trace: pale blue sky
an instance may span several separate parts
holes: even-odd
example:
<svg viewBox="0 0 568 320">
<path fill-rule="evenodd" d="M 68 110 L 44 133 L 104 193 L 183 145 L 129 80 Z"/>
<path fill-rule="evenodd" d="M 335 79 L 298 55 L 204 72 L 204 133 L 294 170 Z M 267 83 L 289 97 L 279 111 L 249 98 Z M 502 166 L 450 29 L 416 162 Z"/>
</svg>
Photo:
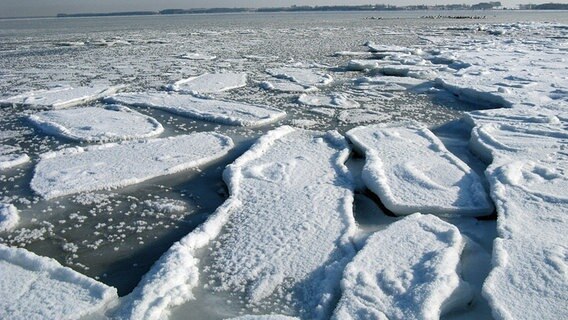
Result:
<svg viewBox="0 0 568 320">
<path fill-rule="evenodd" d="M 383 0 L 378 1 L 360 0 L 247 0 L 163 0 L 159 1 L 153 0 L 40 0 L 0 0 L 0 17 L 29 16 L 52 16 L 58 13 L 101 12 L 140 10 L 151 10 L 155 11 L 170 8 L 179 8 L 228 7 L 254 7 L 302 5 L 334 5 L 383 4 L 405 5 L 416 4 L 434 4 L 463 3 L 472 4 L 484 1 L 493 1 L 491 0 Z M 518 4 L 554 2 L 561 3 L 568 3 L 568 0 L 501 0 L 504 6 L 512 7 Z"/>
</svg>

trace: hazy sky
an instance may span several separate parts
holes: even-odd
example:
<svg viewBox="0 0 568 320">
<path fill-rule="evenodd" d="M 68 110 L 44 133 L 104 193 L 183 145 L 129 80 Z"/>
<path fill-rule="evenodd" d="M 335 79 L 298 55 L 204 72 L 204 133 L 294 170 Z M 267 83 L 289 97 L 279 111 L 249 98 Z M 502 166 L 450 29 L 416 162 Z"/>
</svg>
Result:
<svg viewBox="0 0 568 320">
<path fill-rule="evenodd" d="M 496 1 L 494 0 L 378 0 L 264 0 L 163 0 L 159 1 L 153 0 L 40 0 L 0 0 L 0 17 L 31 16 L 52 16 L 58 13 L 101 12 L 140 10 L 151 10 L 155 11 L 170 8 L 179 8 L 230 7 L 256 7 L 302 5 L 333 5 L 384 4 L 404 5 L 417 4 L 436 4 L 459 3 L 471 4 L 486 1 Z M 501 0 L 503 5 L 512 7 L 517 4 L 553 2 L 562 3 L 568 3 L 568 0 Z"/>
</svg>

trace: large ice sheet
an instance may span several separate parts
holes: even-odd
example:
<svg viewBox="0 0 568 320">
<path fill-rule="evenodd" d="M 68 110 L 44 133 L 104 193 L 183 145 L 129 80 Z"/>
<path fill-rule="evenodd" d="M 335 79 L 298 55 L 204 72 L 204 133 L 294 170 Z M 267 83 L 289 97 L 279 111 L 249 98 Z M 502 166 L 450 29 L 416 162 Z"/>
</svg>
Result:
<svg viewBox="0 0 568 320">
<path fill-rule="evenodd" d="M 113 143 L 85 148 L 71 148 L 56 152 L 45 154 L 37 165 L 31 183 L 31 188 L 46 199 L 79 192 L 115 188 L 135 184 L 162 175 L 172 174 L 186 169 L 195 167 L 223 156 L 232 148 L 233 144 L 231 138 L 215 133 L 194 133 L 187 135 L 146 141 L 126 142 L 118 144 Z"/>
<path fill-rule="evenodd" d="M 499 237 L 494 241 L 493 268 L 484 285 L 484 294 L 491 305 L 495 319 L 563 319 L 568 317 L 566 302 L 568 298 L 568 280 L 567 273 L 568 237 L 566 233 L 568 222 L 566 215 L 568 211 L 568 178 L 567 174 L 568 162 L 565 149 L 568 140 L 566 112 L 560 109 L 550 114 L 537 107 L 531 117 L 530 110 L 513 108 L 506 111 L 488 111 L 470 115 L 470 119 L 478 125 L 473 129 L 470 144 L 473 150 L 491 163 L 486 172 L 491 188 L 491 194 L 497 205 L 498 218 L 497 231 Z M 495 115 L 493 120 L 487 119 L 490 114 Z"/>
<path fill-rule="evenodd" d="M 116 106 L 105 108 L 89 107 L 70 109 L 46 111 L 34 114 L 29 117 L 30 121 L 45 133 L 74 140 L 93 142 L 125 140 L 139 138 L 146 138 L 158 135 L 164 130 L 162 126 L 158 121 L 151 117 L 143 115 L 126 107 Z"/>
<path fill-rule="evenodd" d="M 386 207 L 397 215 L 405 215 L 417 212 L 430 213 L 438 215 L 463 215 L 476 216 L 492 214 L 493 207 L 478 175 L 458 158 L 448 151 L 440 140 L 426 128 L 419 125 L 400 126 L 395 124 L 388 126 L 374 125 L 352 129 L 347 134 L 353 143 L 365 153 L 366 163 L 363 172 L 363 178 L 368 188 L 377 194 Z"/>
<path fill-rule="evenodd" d="M 102 310 L 107 305 L 118 298 L 116 289 L 105 285 L 60 265 L 57 261 L 49 258 L 41 257 L 23 249 L 13 248 L 0 244 L 0 268 L 1 272 L 0 283 L 0 318 L 17 320 L 22 319 L 78 319 Z"/>
<path fill-rule="evenodd" d="M 0 105 L 12 105 L 12 104 L 29 106 L 43 108 L 61 108 L 73 106 L 101 98 L 107 95 L 114 93 L 122 87 L 95 86 L 89 87 L 70 87 L 66 86 L 47 90 L 38 90 L 0 100 Z"/>
<path fill-rule="evenodd" d="M 8 204 L 0 203 L 0 232 L 4 231 L 8 231 L 16 227 L 19 221 L 19 213 L 16 207 L 12 204 Z"/>
<path fill-rule="evenodd" d="M 193 298 L 192 290 L 202 281 L 199 266 L 199 254 L 205 246 L 214 246 L 209 271 L 218 278 L 220 286 L 213 286 L 212 290 L 235 292 L 246 292 L 250 303 L 260 305 L 267 300 L 296 305 L 300 314 L 311 319 L 328 317 L 343 267 L 355 255 L 351 240 L 355 225 L 352 214 L 353 184 L 344 164 L 350 151 L 344 138 L 333 132 L 326 133 L 298 130 L 288 127 L 282 127 L 266 134 L 243 155 L 225 170 L 224 177 L 232 195 L 203 225 L 174 245 L 154 266 L 131 295 L 129 302 L 123 309 L 124 317 L 151 319 L 163 317 L 169 308 Z"/>
<path fill-rule="evenodd" d="M 195 93 L 212 93 L 221 92 L 246 86 L 247 82 L 247 73 L 206 73 L 199 76 L 177 81 L 172 87 L 173 90 L 182 92 Z"/>
<path fill-rule="evenodd" d="M 119 94 L 106 98 L 106 102 L 119 103 L 135 106 L 142 106 L 162 109 L 174 113 L 193 118 L 233 125 L 246 126 L 259 126 L 274 122 L 284 117 L 286 113 L 278 109 L 266 106 L 260 106 L 243 103 L 199 98 L 188 95 L 160 92 L 155 93 L 127 93 Z"/>
<path fill-rule="evenodd" d="M 341 283 L 343 293 L 332 319 L 340 320 L 357 319 L 413 319 L 432 320 L 439 319 L 440 315 L 458 306 L 467 304 L 470 297 L 469 286 L 460 279 L 460 258 L 465 242 L 460 233 L 456 227 L 431 215 L 422 215 L 417 213 L 394 223 L 386 229 L 377 232 L 367 239 L 365 246 L 347 266 Z"/>
</svg>

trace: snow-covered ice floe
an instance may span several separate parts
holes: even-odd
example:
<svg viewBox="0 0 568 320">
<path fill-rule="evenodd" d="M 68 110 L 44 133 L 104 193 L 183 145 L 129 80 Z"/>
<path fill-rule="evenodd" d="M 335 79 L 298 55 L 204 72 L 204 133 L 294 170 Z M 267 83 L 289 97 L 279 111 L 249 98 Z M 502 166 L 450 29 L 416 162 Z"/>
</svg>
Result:
<svg viewBox="0 0 568 320">
<path fill-rule="evenodd" d="M 36 167 L 31 183 L 31 188 L 37 193 L 47 199 L 64 195 L 81 192 L 115 188 L 138 183 L 158 176 L 171 174 L 197 166 L 224 156 L 233 146 L 232 140 L 225 136 L 214 133 L 194 133 L 175 137 L 133 142 L 113 143 L 85 148 L 77 147 L 44 154 Z"/>
<path fill-rule="evenodd" d="M 287 316 L 283 315 L 244 315 L 246 316 L 241 316 L 229 319 L 232 320 L 300 320 L 300 318 Z"/>
<path fill-rule="evenodd" d="M 212 55 L 208 55 L 197 53 L 188 53 L 178 56 L 178 58 L 190 60 L 213 60 L 217 58 L 217 57 Z"/>
<path fill-rule="evenodd" d="M 491 163 L 486 172 L 491 188 L 491 194 L 497 205 L 498 221 L 497 226 L 498 238 L 494 241 L 493 258 L 493 268 L 484 285 L 484 294 L 491 306 L 495 319 L 568 319 L 568 266 L 567 260 L 568 252 L 568 219 L 565 215 L 568 211 L 568 159 L 566 151 L 568 115 L 564 109 L 550 109 L 537 107 L 517 109 L 478 111 L 468 117 L 475 125 L 470 143 L 472 149 Z"/>
<path fill-rule="evenodd" d="M 447 150 L 443 144 L 431 131 L 420 125 L 401 126 L 393 123 L 393 125 L 374 125 L 352 129 L 347 134 L 351 141 L 365 153 L 366 161 L 362 176 L 367 187 L 377 195 L 388 209 L 398 215 L 405 215 L 417 212 L 429 213 L 439 215 L 466 215 L 473 216 L 490 215 L 493 211 L 493 206 L 479 176 L 461 160 Z"/>
<path fill-rule="evenodd" d="M 151 117 L 143 115 L 126 107 L 118 106 L 106 107 L 108 108 L 89 107 L 59 110 L 45 111 L 28 116 L 30 121 L 45 133 L 74 140 L 93 142 L 124 140 L 140 138 L 146 138 L 158 135 L 164 131 L 163 127 L 158 121 Z"/>
<path fill-rule="evenodd" d="M 12 168 L 26 163 L 30 161 L 30 157 L 26 154 L 21 152 L 22 151 L 18 148 L 6 145 L 0 144 L 0 170 L 4 170 Z"/>
<path fill-rule="evenodd" d="M 0 105 L 22 105 L 41 108 L 52 108 L 56 109 L 61 108 L 68 107 L 80 104 L 99 99 L 107 95 L 115 93 L 123 87 L 119 86 L 112 87 L 102 86 L 93 86 L 91 87 L 59 87 L 47 90 L 38 90 L 3 99 L 0 99 Z"/>
<path fill-rule="evenodd" d="M 460 279 L 460 256 L 466 242 L 456 227 L 434 216 L 416 213 L 394 223 L 386 229 L 377 232 L 368 238 L 364 247 L 347 266 L 341 283 L 343 293 L 332 319 L 338 320 L 379 319 L 404 319 L 437 320 L 444 312 L 466 305 L 471 297 L 469 285 Z"/>
<path fill-rule="evenodd" d="M 8 204 L 0 203 L 0 231 L 7 231 L 11 230 L 16 227 L 20 219 L 18 210 L 14 205 Z"/>
<path fill-rule="evenodd" d="M 329 84 L 333 82 L 333 78 L 328 74 L 324 74 L 320 72 L 310 69 L 306 68 L 288 67 L 284 67 L 280 68 L 275 68 L 267 69 L 266 72 L 271 75 L 277 78 L 286 79 L 304 86 L 324 86 Z"/>
<path fill-rule="evenodd" d="M 359 107 L 359 103 L 347 97 L 343 94 L 316 95 L 314 94 L 303 94 L 299 96 L 298 101 L 301 104 L 310 106 L 321 107 L 325 107 L 343 109 L 350 109 Z"/>
<path fill-rule="evenodd" d="M 185 116 L 193 118 L 226 124 L 252 127 L 259 126 L 275 122 L 284 117 L 286 113 L 278 109 L 266 106 L 253 105 L 239 102 L 223 101 L 219 100 L 199 98 L 189 95 L 160 92 L 155 93 L 125 93 L 119 94 L 106 98 L 106 101 L 114 103 L 120 103 L 133 106 L 142 106 L 160 109 Z"/>
<path fill-rule="evenodd" d="M 187 93 L 214 93 L 226 91 L 246 86 L 247 82 L 247 73 L 213 73 L 215 74 L 206 73 L 199 76 L 193 77 L 175 82 L 171 87 L 172 90 Z"/>
<path fill-rule="evenodd" d="M 306 85 L 299 84 L 292 81 L 275 78 L 269 80 L 260 82 L 260 87 L 265 90 L 271 91 L 288 93 L 307 92 L 311 92 L 320 90 L 317 87 Z"/>
<path fill-rule="evenodd" d="M 349 148 L 344 138 L 334 131 L 326 133 L 298 130 L 288 127 L 281 127 L 260 138 L 252 147 L 225 170 L 224 178 L 230 189 L 230 197 L 204 224 L 174 245 L 150 270 L 129 298 L 129 302 L 123 307 L 122 316 L 134 319 L 156 319 L 162 317 L 174 306 L 194 298 L 192 291 L 200 283 L 206 282 L 199 267 L 199 253 L 205 246 L 214 246 L 208 273 L 218 279 L 220 285 L 209 289 L 225 292 L 246 293 L 250 304 L 261 306 L 267 300 L 284 304 L 294 303 L 286 298 L 290 294 L 300 310 L 291 310 L 313 319 L 329 316 L 343 268 L 355 254 L 351 240 L 355 226 L 352 210 L 353 182 L 344 164 L 349 154 Z"/>
<path fill-rule="evenodd" d="M 109 304 L 115 302 L 118 298 L 116 289 L 107 286 L 61 265 L 53 259 L 38 256 L 24 249 L 8 247 L 0 243 L 0 268 L 1 272 L 0 283 L 0 318 L 17 320 L 32 319 L 78 319 L 103 310 Z"/>
</svg>

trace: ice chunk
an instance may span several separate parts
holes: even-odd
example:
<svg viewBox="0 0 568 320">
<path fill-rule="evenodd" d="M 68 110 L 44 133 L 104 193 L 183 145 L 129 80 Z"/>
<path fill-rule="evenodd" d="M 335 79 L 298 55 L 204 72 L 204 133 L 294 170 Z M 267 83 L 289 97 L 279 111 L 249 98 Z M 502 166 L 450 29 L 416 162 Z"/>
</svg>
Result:
<svg viewBox="0 0 568 320">
<path fill-rule="evenodd" d="M 200 54 L 201 53 L 187 53 L 179 56 L 178 57 L 182 59 L 193 60 L 212 60 L 216 59 L 216 56 Z"/>
<path fill-rule="evenodd" d="M 396 46 L 384 45 L 376 44 L 371 42 L 367 42 L 365 45 L 369 48 L 369 51 L 374 52 L 379 52 L 384 53 L 382 52 L 393 53 L 411 53 L 415 51 L 415 50 L 406 47 Z"/>
<path fill-rule="evenodd" d="M 23 249 L 13 248 L 0 244 L 0 269 L 2 273 L 0 280 L 0 319 L 78 319 L 102 310 L 107 305 L 118 298 L 116 289 L 105 285 L 60 265 L 57 261 L 49 258 L 41 257 Z"/>
<path fill-rule="evenodd" d="M 410 125 L 402 127 L 395 124 L 390 126 L 376 125 L 352 129 L 346 134 L 356 146 L 365 152 L 366 162 L 363 172 L 363 178 L 368 188 L 377 194 L 386 207 L 397 215 L 405 215 L 417 212 L 430 213 L 440 215 L 468 215 L 472 216 L 487 215 L 493 213 L 493 207 L 483 186 L 480 177 L 458 158 L 448 151 L 440 140 L 426 128 L 418 125 Z"/>
<path fill-rule="evenodd" d="M 152 319 L 163 317 L 169 308 L 193 298 L 192 290 L 201 282 L 198 253 L 206 246 L 215 245 L 211 258 L 210 274 L 219 278 L 221 286 L 213 289 L 232 292 L 247 292 L 251 304 L 261 305 L 269 296 L 283 304 L 295 303 L 280 295 L 291 296 L 308 318 L 315 319 L 328 316 L 343 268 L 355 253 L 350 240 L 354 232 L 355 223 L 352 215 L 353 183 L 344 164 L 350 151 L 344 138 L 333 132 L 327 134 L 282 127 L 266 134 L 243 155 L 225 170 L 224 177 L 232 195 L 204 224 L 174 245 L 154 266 L 131 295 L 129 302 L 123 309 L 126 317 Z"/>
<path fill-rule="evenodd" d="M 265 106 L 260 106 L 237 102 L 223 101 L 211 99 L 198 98 L 190 95 L 184 95 L 172 93 L 157 92 L 159 93 L 127 93 L 119 94 L 106 98 L 106 102 L 119 103 L 135 106 L 143 106 L 161 109 L 188 117 L 226 124 L 244 126 L 259 126 L 271 123 L 285 117 L 286 113 L 278 109 Z"/>
<path fill-rule="evenodd" d="M 213 73 L 215 74 L 206 73 L 199 76 L 181 80 L 176 82 L 170 87 L 175 91 L 190 93 L 214 93 L 226 91 L 246 86 L 247 82 L 247 73 Z"/>
<path fill-rule="evenodd" d="M 45 154 L 37 165 L 31 183 L 32 189 L 46 199 L 74 193 L 121 187 L 133 184 L 159 176 L 175 173 L 186 169 L 195 167 L 223 156 L 232 148 L 233 144 L 231 138 L 215 133 L 195 133 L 187 135 L 146 141 L 125 142 L 118 144 L 113 143 L 104 145 L 85 148 L 72 148 Z"/>
<path fill-rule="evenodd" d="M 153 118 L 120 106 L 115 106 L 107 108 L 87 107 L 82 108 L 47 111 L 28 116 L 32 123 L 46 133 L 74 140 L 94 142 L 123 140 L 139 138 L 145 138 L 158 135 L 164 130 L 161 124 Z"/>
<path fill-rule="evenodd" d="M 10 204 L 6 204 L 0 203 L 0 231 L 8 231 L 16 227 L 19 221 L 19 213 L 17 209 L 14 205 Z"/>
<path fill-rule="evenodd" d="M 423 215 L 416 213 L 392 224 L 387 229 L 377 232 L 370 237 L 363 248 L 346 267 L 342 281 L 342 289 L 343 293 L 332 319 L 342 320 L 353 319 L 439 319 L 441 314 L 457 306 L 466 304 L 470 298 L 470 290 L 468 285 L 460 279 L 460 257 L 465 241 L 456 227 L 431 215 Z"/>
<path fill-rule="evenodd" d="M 305 105 L 319 107 L 326 107 L 342 109 L 350 109 L 359 107 L 359 103 L 353 100 L 348 98 L 343 94 L 335 94 L 323 95 L 311 95 L 303 94 L 298 97 L 298 102 Z"/>
<path fill-rule="evenodd" d="M 319 72 L 314 71 L 310 69 L 303 68 L 287 67 L 283 67 L 281 68 L 266 69 L 266 72 L 275 77 L 292 81 L 304 86 L 322 86 L 327 85 L 333 82 L 333 78 L 328 74 L 323 74 Z"/>
<path fill-rule="evenodd" d="M 345 68 L 350 71 L 361 71 L 378 68 L 379 64 L 377 60 L 350 60 Z"/>
<path fill-rule="evenodd" d="M 0 170 L 10 169 L 10 168 L 24 164 L 30 161 L 29 155 L 25 154 L 20 154 L 16 153 L 4 154 L 0 153 Z"/>
<path fill-rule="evenodd" d="M 260 83 L 260 87 L 266 90 L 272 91 L 289 93 L 302 92 L 308 92 L 317 91 L 318 89 L 317 87 L 309 86 L 302 85 L 297 83 L 286 80 L 278 79 L 274 78 L 269 81 L 264 81 Z"/>
<path fill-rule="evenodd" d="M 532 116 L 529 110 L 515 108 L 500 112 L 488 111 L 484 114 L 477 113 L 470 116 L 477 126 L 473 129 L 470 143 L 474 151 L 491 163 L 486 172 L 497 207 L 498 219 L 497 229 L 498 237 L 494 243 L 493 268 L 484 285 L 483 292 L 492 307 L 493 315 L 496 319 L 561 319 L 568 318 L 566 304 L 568 288 L 568 246 L 566 211 L 568 213 L 568 178 L 565 171 L 568 166 L 565 149 L 568 139 L 566 122 L 568 118 L 563 110 L 547 113 L 536 107 Z M 485 116 L 495 112 L 495 117 L 501 121 L 489 121 Z"/>
<path fill-rule="evenodd" d="M 0 100 L 0 105 L 12 105 L 12 104 L 43 108 L 61 108 L 73 106 L 101 98 L 107 95 L 112 94 L 119 90 L 121 87 L 94 86 L 90 87 L 59 87 L 48 90 L 38 90 Z"/>
<path fill-rule="evenodd" d="M 246 315 L 244 316 L 237 317 L 235 318 L 231 318 L 231 320 L 300 320 L 300 318 L 287 316 L 283 315 Z"/>
</svg>

